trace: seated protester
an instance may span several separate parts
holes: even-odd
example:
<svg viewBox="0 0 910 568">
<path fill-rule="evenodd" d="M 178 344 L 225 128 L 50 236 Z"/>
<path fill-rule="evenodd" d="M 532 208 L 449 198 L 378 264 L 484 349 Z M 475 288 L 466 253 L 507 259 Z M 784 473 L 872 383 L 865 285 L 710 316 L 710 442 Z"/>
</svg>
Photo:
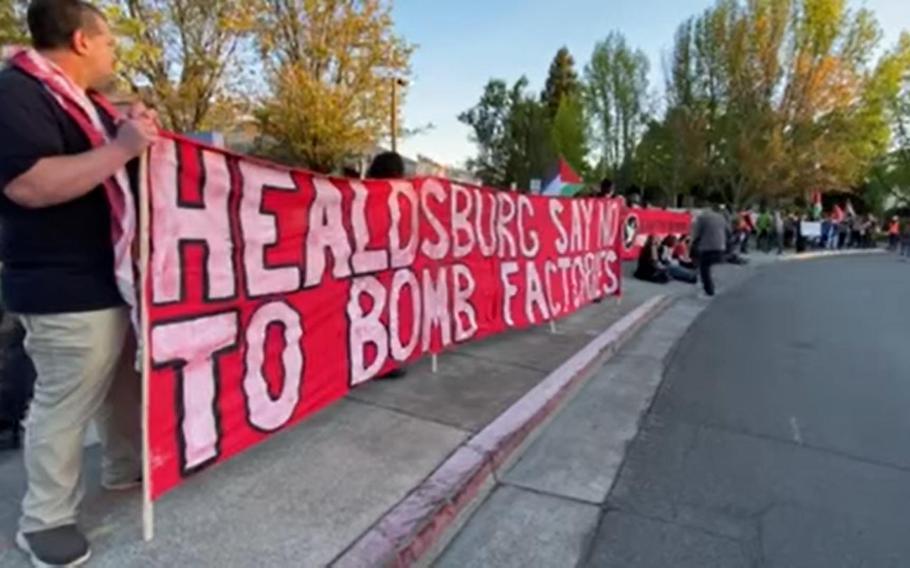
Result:
<svg viewBox="0 0 910 568">
<path fill-rule="evenodd" d="M 670 278 L 667 267 L 662 264 L 659 260 L 659 254 L 657 242 L 653 236 L 649 236 L 640 254 L 637 269 L 634 274 L 634 278 L 644 281 L 662 284 L 669 282 Z"/>
<path fill-rule="evenodd" d="M 685 235 L 677 241 L 676 245 L 673 249 L 672 258 L 677 261 L 679 265 L 685 268 L 693 270 L 697 267 L 690 254 L 691 247 L 691 236 Z"/>
<path fill-rule="evenodd" d="M 683 267 L 676 262 L 673 257 L 673 253 L 678 243 L 677 237 L 671 235 L 666 237 L 659 247 L 658 254 L 658 259 L 661 264 L 666 267 L 668 273 L 672 279 L 691 284 L 697 284 L 697 276 L 694 270 L 688 269 Z"/>
<path fill-rule="evenodd" d="M 369 179 L 379 180 L 384 179 L 403 179 L 405 176 L 405 171 L 403 158 L 397 152 L 385 152 L 375 156 L 368 170 L 366 177 Z M 381 380 L 405 378 L 407 371 L 399 367 L 395 367 L 386 373 L 376 378 Z"/>
</svg>

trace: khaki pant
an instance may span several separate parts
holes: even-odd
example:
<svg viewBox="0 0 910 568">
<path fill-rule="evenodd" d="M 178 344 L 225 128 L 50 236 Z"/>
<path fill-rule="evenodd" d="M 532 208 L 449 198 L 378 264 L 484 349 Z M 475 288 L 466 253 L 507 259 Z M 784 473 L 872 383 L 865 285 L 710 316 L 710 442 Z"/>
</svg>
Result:
<svg viewBox="0 0 910 568">
<path fill-rule="evenodd" d="M 26 331 L 25 346 L 38 371 L 34 394 L 26 423 L 25 456 L 28 484 L 20 526 L 23 532 L 33 532 L 75 523 L 79 505 L 83 496 L 82 462 L 84 438 L 90 420 L 95 419 L 104 451 L 102 470 L 104 483 L 114 483 L 138 479 L 141 473 L 141 383 L 134 367 L 135 342 L 126 307 L 91 312 L 51 315 L 19 315 Z"/>
</svg>

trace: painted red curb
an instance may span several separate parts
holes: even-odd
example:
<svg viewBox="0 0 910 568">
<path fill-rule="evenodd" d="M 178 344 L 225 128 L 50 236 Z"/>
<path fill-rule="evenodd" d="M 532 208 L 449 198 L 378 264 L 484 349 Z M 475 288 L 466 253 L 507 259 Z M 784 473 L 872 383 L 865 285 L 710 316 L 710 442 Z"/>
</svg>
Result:
<svg viewBox="0 0 910 568">
<path fill-rule="evenodd" d="M 331 565 L 337 568 L 354 568 L 380 566 L 409 567 L 419 562 L 438 544 L 445 533 L 484 492 L 486 486 L 495 482 L 495 472 L 513 457 L 530 435 L 549 419 L 578 385 L 588 379 L 591 370 L 617 351 L 619 347 L 672 302 L 665 296 L 658 296 L 647 301 L 617 322 L 569 359 L 479 433 L 464 443 L 422 483 L 385 515 Z"/>
</svg>

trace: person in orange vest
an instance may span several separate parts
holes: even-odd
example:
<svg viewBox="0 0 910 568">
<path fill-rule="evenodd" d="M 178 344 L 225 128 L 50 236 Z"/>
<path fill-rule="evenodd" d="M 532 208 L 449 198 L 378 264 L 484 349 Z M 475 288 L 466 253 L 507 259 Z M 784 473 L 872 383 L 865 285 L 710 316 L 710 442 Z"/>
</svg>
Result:
<svg viewBox="0 0 910 568">
<path fill-rule="evenodd" d="M 900 237 L 900 222 L 898 216 L 894 216 L 890 224 L 888 229 L 889 249 L 893 251 L 897 249 Z"/>
</svg>

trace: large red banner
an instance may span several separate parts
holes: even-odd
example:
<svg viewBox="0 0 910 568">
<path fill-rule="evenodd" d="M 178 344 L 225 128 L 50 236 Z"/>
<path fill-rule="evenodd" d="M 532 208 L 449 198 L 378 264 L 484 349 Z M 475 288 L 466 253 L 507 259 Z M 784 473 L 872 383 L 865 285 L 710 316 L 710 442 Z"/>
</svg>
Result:
<svg viewBox="0 0 910 568">
<path fill-rule="evenodd" d="M 623 260 L 637 260 L 648 237 L 652 236 L 662 239 L 669 235 L 681 236 L 690 234 L 692 219 L 691 213 L 656 209 L 646 209 L 634 207 L 626 210 L 623 223 L 623 243 L 621 256 Z"/>
<path fill-rule="evenodd" d="M 152 495 L 156 499 L 195 472 L 226 460 L 343 397 L 352 388 L 407 362 L 509 329 L 524 328 L 569 315 L 595 299 L 620 293 L 619 254 L 623 208 L 621 201 L 552 199 L 467 186 L 440 179 L 365 181 L 324 177 L 257 162 L 177 138 L 156 143 L 149 162 L 151 252 L 146 294 L 150 368 L 148 423 Z"/>
</svg>

